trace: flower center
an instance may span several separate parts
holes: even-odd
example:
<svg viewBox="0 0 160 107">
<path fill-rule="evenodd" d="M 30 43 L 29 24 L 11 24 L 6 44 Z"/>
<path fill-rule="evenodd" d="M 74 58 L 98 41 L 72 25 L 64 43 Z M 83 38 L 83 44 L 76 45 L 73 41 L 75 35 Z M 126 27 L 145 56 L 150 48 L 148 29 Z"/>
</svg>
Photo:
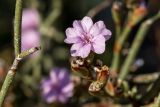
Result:
<svg viewBox="0 0 160 107">
<path fill-rule="evenodd" d="M 87 44 L 92 42 L 92 37 L 93 39 L 92 35 L 89 34 L 85 34 L 84 37 L 84 43 L 88 43 Z"/>
</svg>

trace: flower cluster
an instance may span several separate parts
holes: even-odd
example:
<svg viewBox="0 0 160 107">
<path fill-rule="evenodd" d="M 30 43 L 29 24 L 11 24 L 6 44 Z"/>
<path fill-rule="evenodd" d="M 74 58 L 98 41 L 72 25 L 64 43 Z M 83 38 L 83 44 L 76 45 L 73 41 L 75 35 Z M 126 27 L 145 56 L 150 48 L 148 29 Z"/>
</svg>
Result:
<svg viewBox="0 0 160 107">
<path fill-rule="evenodd" d="M 86 58 L 89 54 L 92 51 L 98 54 L 102 54 L 105 50 L 105 41 L 107 41 L 111 36 L 111 31 L 107 29 L 103 21 L 99 21 L 94 24 L 91 18 L 86 16 L 81 21 L 77 20 L 76 19 L 73 23 L 73 28 L 67 28 L 66 30 L 66 34 L 67 38 L 64 41 L 64 42 L 69 44 L 73 44 L 71 48 L 71 55 L 75 57 L 76 56 L 83 57 L 81 58 Z"/>
<path fill-rule="evenodd" d="M 40 41 L 40 33 L 38 32 L 38 28 L 40 21 L 39 15 L 37 11 L 33 9 L 26 9 L 23 11 L 22 18 L 22 42 L 21 46 L 22 45 L 21 47 L 22 51 L 29 49 L 33 47 L 35 47 L 39 45 Z"/>
<path fill-rule="evenodd" d="M 44 99 L 47 103 L 59 102 L 64 103 L 68 100 L 68 98 L 72 96 L 73 92 L 74 85 L 72 81 L 71 82 L 71 78 L 67 70 L 63 68 L 54 68 L 50 73 L 50 77 L 43 80 L 42 82 L 41 89 L 42 87 L 42 92 Z"/>
</svg>

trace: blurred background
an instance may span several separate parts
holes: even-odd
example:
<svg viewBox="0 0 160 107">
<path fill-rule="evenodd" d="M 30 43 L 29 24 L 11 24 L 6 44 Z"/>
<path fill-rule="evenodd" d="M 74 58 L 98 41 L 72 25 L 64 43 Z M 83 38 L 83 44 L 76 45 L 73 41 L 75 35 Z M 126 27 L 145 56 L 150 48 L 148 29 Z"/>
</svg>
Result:
<svg viewBox="0 0 160 107">
<path fill-rule="evenodd" d="M 64 44 L 65 32 L 66 28 L 71 27 L 74 20 L 81 20 L 85 15 L 92 17 L 94 22 L 101 20 L 105 22 L 107 28 L 112 31 L 112 38 L 107 42 L 105 54 L 104 52 L 102 55 L 97 55 L 94 57 L 101 59 L 105 65 L 111 66 L 113 56 L 113 49 L 115 37 L 115 25 L 113 20 L 111 11 L 113 2 L 116 0 L 25 0 L 24 3 L 23 13 L 22 26 L 22 50 L 28 49 L 34 46 L 41 46 L 42 50 L 24 59 L 24 61 L 20 64 L 17 75 L 5 101 L 4 107 L 60 107 L 116 107 L 121 106 L 117 104 L 112 105 L 113 101 L 109 99 L 105 101 L 98 97 L 91 96 L 88 92 L 87 82 L 83 81 L 78 77 L 70 74 L 72 81 L 74 81 L 75 86 L 73 90 L 73 95 L 65 103 L 57 102 L 48 103 L 44 100 L 42 92 L 41 84 L 43 79 L 48 77 L 51 70 L 56 67 L 69 69 L 68 70 L 71 74 L 70 65 L 70 45 Z M 15 0 L 0 0 L 0 82 L 2 86 L 6 74 L 14 59 L 13 31 L 13 25 L 15 6 Z M 160 68 L 160 20 L 157 20 L 150 28 L 146 35 L 141 47 L 133 64 L 132 69 L 130 75 L 138 75 L 142 74 L 155 73 L 159 74 Z M 121 62 L 123 62 L 123 58 L 127 55 L 129 48 L 141 23 L 141 22 L 157 13 L 160 8 L 160 0 L 143 0 L 144 4 L 147 9 L 148 14 L 138 23 L 133 28 L 131 32 L 127 41 L 124 45 L 122 52 L 122 58 Z M 122 20 L 124 21 L 128 10 L 125 6 L 124 2 L 132 0 L 119 0 L 122 4 L 123 9 L 122 10 L 123 16 Z M 26 24 L 31 23 L 30 26 Z M 99 6 L 96 10 L 94 9 Z"/>
</svg>

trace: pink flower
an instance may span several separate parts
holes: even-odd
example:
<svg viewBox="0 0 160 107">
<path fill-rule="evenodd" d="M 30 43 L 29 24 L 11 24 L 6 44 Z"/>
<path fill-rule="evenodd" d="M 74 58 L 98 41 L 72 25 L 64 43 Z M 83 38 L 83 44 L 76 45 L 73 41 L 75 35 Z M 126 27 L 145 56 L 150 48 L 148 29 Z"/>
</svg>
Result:
<svg viewBox="0 0 160 107">
<path fill-rule="evenodd" d="M 40 20 L 39 14 L 38 14 L 37 10 L 33 9 L 26 9 L 23 11 L 22 18 L 22 30 L 30 29 L 33 28 L 37 28 L 39 24 Z"/>
<path fill-rule="evenodd" d="M 66 34 L 67 38 L 64 41 L 64 42 L 69 44 L 73 44 L 71 48 L 71 56 L 79 56 L 83 58 L 86 58 L 89 54 L 92 51 L 98 54 L 102 54 L 105 50 L 105 41 L 107 41 L 111 36 L 111 31 L 107 29 L 103 21 L 99 21 L 94 24 L 91 18 L 86 16 L 81 21 L 75 20 L 73 23 L 73 28 L 67 28 L 66 30 Z"/>
<path fill-rule="evenodd" d="M 33 47 L 35 47 L 39 46 L 40 42 L 40 35 L 38 31 L 34 30 L 30 29 L 32 30 L 22 31 L 22 42 L 21 46 L 22 44 L 21 48 L 22 46 L 22 51 L 29 49 Z"/>
<path fill-rule="evenodd" d="M 22 18 L 22 37 L 21 50 L 24 51 L 30 49 L 30 48 L 39 46 L 40 42 L 40 34 L 38 30 L 39 22 L 40 24 L 39 20 L 39 16 L 38 12 L 34 9 L 26 9 L 23 11 Z M 36 56 L 34 55 L 36 54 L 32 55 L 30 56 Z"/>
</svg>

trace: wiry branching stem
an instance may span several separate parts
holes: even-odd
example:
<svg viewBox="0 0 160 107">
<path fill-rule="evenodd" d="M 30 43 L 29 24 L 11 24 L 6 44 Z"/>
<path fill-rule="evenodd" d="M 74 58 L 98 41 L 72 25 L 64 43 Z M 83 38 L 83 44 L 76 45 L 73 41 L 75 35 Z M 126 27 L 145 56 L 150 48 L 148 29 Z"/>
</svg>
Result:
<svg viewBox="0 0 160 107">
<path fill-rule="evenodd" d="M 25 57 L 39 50 L 40 48 L 38 47 L 32 48 L 23 52 L 21 52 L 21 29 L 22 13 L 22 8 L 23 0 L 16 0 L 15 13 L 14 29 L 14 43 L 15 55 L 15 59 L 11 67 L 8 72 L 4 82 L 1 89 L 0 94 L 0 107 L 2 107 L 2 105 L 6 96 L 7 92 L 8 92 L 9 88 L 11 85 L 15 76 L 18 66 L 19 62 Z"/>
<path fill-rule="evenodd" d="M 9 71 L 8 72 L 4 82 L 1 89 L 0 94 L 0 107 L 1 107 L 4 101 L 6 95 L 8 91 L 10 86 L 12 83 L 18 67 L 19 62 L 27 56 L 39 50 L 41 48 L 38 47 L 34 47 L 36 48 L 32 48 L 19 54 L 15 59 Z"/>
</svg>

